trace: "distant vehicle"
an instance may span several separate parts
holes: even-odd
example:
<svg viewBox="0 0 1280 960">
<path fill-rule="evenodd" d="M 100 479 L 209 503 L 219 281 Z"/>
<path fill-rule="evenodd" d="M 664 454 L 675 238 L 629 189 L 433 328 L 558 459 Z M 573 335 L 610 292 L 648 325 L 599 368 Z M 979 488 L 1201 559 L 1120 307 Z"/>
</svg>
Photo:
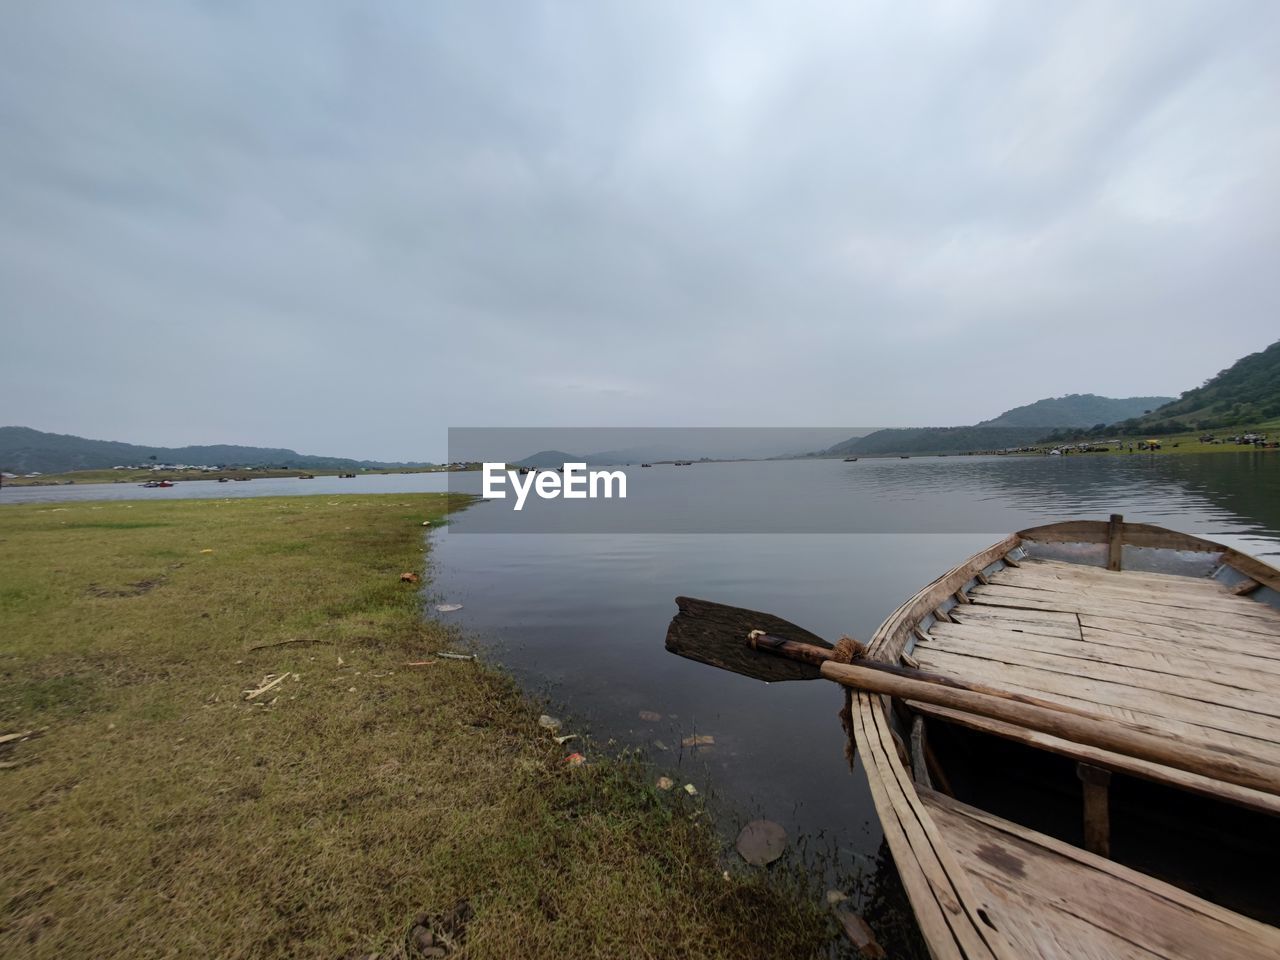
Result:
<svg viewBox="0 0 1280 960">
<path fill-rule="evenodd" d="M 298 479 L 305 480 L 314 479 L 316 475 L 310 474 L 300 474 Z"/>
<path fill-rule="evenodd" d="M 166 480 L 153 480 L 139 485 L 144 488 L 170 488 L 174 486 L 173 482 Z"/>
<path fill-rule="evenodd" d="M 641 466 L 643 468 L 648 468 L 652 466 L 650 463 L 642 463 Z"/>
<path fill-rule="evenodd" d="M 850 457 L 846 457 L 843 462 L 849 463 L 850 462 L 856 462 L 859 458 L 855 456 Z"/>
<path fill-rule="evenodd" d="M 226 477 L 219 477 L 217 480 L 218 483 L 224 483 L 229 482 L 228 478 Z"/>
</svg>

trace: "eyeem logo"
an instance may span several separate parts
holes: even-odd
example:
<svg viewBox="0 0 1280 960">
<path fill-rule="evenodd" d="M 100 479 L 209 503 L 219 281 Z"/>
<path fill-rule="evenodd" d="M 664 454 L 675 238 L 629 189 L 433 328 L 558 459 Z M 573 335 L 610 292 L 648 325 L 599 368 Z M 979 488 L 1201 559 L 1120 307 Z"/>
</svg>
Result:
<svg viewBox="0 0 1280 960">
<path fill-rule="evenodd" d="M 515 511 L 521 511 L 531 488 L 543 499 L 553 499 L 560 497 L 567 499 L 626 498 L 626 474 L 621 471 L 587 470 L 586 463 L 564 463 L 563 475 L 553 470 L 530 471 L 522 476 L 519 470 L 505 470 L 506 464 L 485 462 L 483 466 L 483 498 L 488 499 L 506 499 L 507 493 L 503 488 L 508 479 L 516 494 Z"/>
</svg>

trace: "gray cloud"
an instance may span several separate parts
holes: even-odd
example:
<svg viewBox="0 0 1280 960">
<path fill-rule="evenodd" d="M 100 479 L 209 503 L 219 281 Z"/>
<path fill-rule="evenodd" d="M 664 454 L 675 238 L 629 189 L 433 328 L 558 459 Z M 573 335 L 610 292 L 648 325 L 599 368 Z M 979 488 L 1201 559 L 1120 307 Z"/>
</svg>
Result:
<svg viewBox="0 0 1280 960">
<path fill-rule="evenodd" d="M 146 443 L 249 442 L 367 458 L 443 457 L 447 425 L 953 424 L 974 421 L 1046 395 L 1178 393 L 1275 337 L 1280 245 L 1280 9 L 1269 3 L 611 5 L 240 4 L 236 3 L 17 4 L 0 35 L 0 287 L 5 422 Z"/>
</svg>

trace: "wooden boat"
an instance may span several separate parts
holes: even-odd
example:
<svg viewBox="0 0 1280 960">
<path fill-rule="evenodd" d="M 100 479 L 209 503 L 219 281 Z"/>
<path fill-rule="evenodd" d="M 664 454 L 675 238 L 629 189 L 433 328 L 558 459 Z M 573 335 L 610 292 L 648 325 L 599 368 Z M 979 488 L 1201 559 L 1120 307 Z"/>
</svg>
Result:
<svg viewBox="0 0 1280 960">
<path fill-rule="evenodd" d="M 858 457 L 854 456 L 844 458 L 843 462 L 849 463 L 852 462 L 857 462 Z"/>
<path fill-rule="evenodd" d="M 835 645 L 768 615 L 684 598 L 666 640 L 672 651 L 763 679 L 799 679 L 819 674 L 848 688 L 845 721 L 922 936 L 933 958 L 1280 957 L 1280 898 L 1275 873 L 1280 833 L 1280 571 L 1254 558 L 1208 540 L 1112 516 L 1111 521 L 1071 521 L 1019 531 L 975 555 L 918 592 L 888 618 L 865 647 L 847 638 Z M 736 633 L 733 653 L 721 640 Z"/>
</svg>

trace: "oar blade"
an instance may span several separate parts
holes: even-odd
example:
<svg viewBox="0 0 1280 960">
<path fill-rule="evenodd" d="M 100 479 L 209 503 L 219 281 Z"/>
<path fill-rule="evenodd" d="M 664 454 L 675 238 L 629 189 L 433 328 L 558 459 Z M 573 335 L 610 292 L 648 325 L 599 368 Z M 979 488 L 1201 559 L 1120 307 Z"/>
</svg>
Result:
<svg viewBox="0 0 1280 960">
<path fill-rule="evenodd" d="M 747 637 L 752 630 L 761 630 L 772 636 L 831 649 L 831 644 L 806 630 L 771 614 L 688 597 L 676 597 L 679 613 L 672 620 L 666 636 L 666 649 L 680 656 L 766 682 L 816 679 L 820 677 L 819 667 L 769 653 L 757 651 L 748 646 Z"/>
</svg>

